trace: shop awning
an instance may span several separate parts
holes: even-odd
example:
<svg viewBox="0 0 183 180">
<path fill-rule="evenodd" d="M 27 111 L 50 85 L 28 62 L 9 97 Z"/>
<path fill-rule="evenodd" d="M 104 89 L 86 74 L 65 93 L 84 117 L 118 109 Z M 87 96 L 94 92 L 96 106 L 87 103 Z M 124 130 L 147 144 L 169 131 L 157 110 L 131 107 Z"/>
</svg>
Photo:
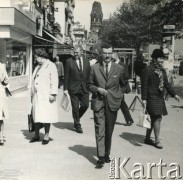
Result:
<svg viewBox="0 0 183 180">
<path fill-rule="evenodd" d="M 36 35 L 35 37 L 34 35 L 34 41 L 33 45 L 34 47 L 47 46 L 52 46 L 50 47 L 54 46 L 54 41 L 48 40 L 40 36 Z"/>
<path fill-rule="evenodd" d="M 63 42 L 62 42 L 51 34 L 43 29 L 44 32 L 54 40 L 58 43 L 61 44 L 63 44 Z"/>
<path fill-rule="evenodd" d="M 73 49 L 65 48 L 64 49 L 60 48 L 58 49 L 57 50 L 57 54 L 60 55 L 74 55 L 74 53 Z"/>
</svg>

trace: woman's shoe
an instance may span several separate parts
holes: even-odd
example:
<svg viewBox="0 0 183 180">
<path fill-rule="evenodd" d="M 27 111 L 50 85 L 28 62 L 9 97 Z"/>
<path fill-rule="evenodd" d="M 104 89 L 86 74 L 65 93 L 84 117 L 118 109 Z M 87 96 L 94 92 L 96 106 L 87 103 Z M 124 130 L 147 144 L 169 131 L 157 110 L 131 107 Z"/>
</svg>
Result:
<svg viewBox="0 0 183 180">
<path fill-rule="evenodd" d="M 151 139 L 149 139 L 145 138 L 144 143 L 148 145 L 153 145 L 154 147 L 155 144 L 153 140 Z"/>
<path fill-rule="evenodd" d="M 4 146 L 4 140 L 0 140 L 0 146 Z"/>
<path fill-rule="evenodd" d="M 49 143 L 49 140 L 43 140 L 42 143 L 42 145 L 45 145 Z"/>
<path fill-rule="evenodd" d="M 154 145 L 155 147 L 159 149 L 163 149 L 163 147 L 160 142 L 156 142 Z"/>
<path fill-rule="evenodd" d="M 34 138 L 36 137 L 32 138 L 29 142 L 31 143 L 38 142 L 40 140 L 40 136 L 39 138 Z"/>
</svg>

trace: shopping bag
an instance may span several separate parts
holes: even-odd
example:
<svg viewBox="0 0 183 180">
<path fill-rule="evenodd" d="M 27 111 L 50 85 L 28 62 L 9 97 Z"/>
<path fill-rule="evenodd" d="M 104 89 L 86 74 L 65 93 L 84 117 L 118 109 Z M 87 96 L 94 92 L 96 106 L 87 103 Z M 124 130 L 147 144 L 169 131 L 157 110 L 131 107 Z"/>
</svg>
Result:
<svg viewBox="0 0 183 180">
<path fill-rule="evenodd" d="M 137 124 L 137 126 L 138 126 L 150 129 L 151 127 L 151 120 L 150 116 L 147 112 L 146 108 L 145 107 L 141 113 L 140 111 L 139 120 Z"/>
<path fill-rule="evenodd" d="M 63 110 L 67 112 L 69 112 L 69 111 L 71 108 L 71 103 L 69 94 L 66 94 L 64 93 L 61 100 L 61 104 L 60 105 Z"/>
<path fill-rule="evenodd" d="M 12 95 L 9 89 L 7 88 L 9 87 L 5 87 L 5 92 L 7 97 L 13 96 Z"/>
<path fill-rule="evenodd" d="M 31 108 L 31 113 L 29 114 L 28 115 L 28 129 L 30 133 L 34 132 L 35 130 L 35 125 L 32 114 L 32 109 Z M 43 128 L 44 126 L 44 124 L 43 123 L 39 123 L 39 129 Z"/>
<path fill-rule="evenodd" d="M 29 132 L 34 132 L 35 131 L 35 127 L 33 119 L 32 114 L 28 114 L 28 128 Z"/>
</svg>

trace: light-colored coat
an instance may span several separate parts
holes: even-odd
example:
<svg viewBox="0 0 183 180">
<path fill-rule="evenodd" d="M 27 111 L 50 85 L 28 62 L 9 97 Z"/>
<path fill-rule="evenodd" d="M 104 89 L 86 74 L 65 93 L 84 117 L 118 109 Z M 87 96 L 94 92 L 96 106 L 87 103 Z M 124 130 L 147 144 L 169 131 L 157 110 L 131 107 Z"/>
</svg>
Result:
<svg viewBox="0 0 183 180">
<path fill-rule="evenodd" d="M 2 83 L 6 77 L 7 81 L 8 80 L 8 76 L 4 65 L 0 63 L 0 120 L 8 119 L 9 114 L 8 113 L 8 106 L 7 99 L 5 91 L 5 86 L 2 85 Z"/>
<path fill-rule="evenodd" d="M 58 91 L 58 75 L 57 70 L 55 64 L 48 60 L 42 65 L 42 66 L 39 70 L 39 66 L 36 67 L 33 73 L 32 90 L 33 116 L 34 122 L 49 123 L 53 123 L 58 122 L 58 113 L 57 100 L 53 102 L 49 102 L 49 96 L 53 94 L 57 95 Z"/>
</svg>

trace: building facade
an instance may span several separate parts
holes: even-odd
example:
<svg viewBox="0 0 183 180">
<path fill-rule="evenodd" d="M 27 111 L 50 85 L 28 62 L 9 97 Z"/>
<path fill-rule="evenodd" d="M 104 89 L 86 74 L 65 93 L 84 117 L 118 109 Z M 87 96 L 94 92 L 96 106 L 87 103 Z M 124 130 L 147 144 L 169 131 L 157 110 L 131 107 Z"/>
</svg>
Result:
<svg viewBox="0 0 183 180">
<path fill-rule="evenodd" d="M 0 0 L 0 54 L 0 58 L 1 62 L 5 64 L 8 74 L 10 78 L 10 90 L 13 91 L 21 88 L 28 87 L 30 82 L 30 77 L 32 65 L 32 40 L 36 33 L 36 12 L 35 14 L 36 9 L 33 4 L 27 2 L 27 3 L 19 1 L 5 0 L 7 1 Z"/>
<path fill-rule="evenodd" d="M 92 10 L 90 16 L 90 30 L 87 41 L 87 45 L 90 47 L 90 51 L 92 49 L 93 45 L 99 42 L 99 34 L 102 24 L 103 16 L 102 7 L 100 2 L 95 1 L 92 6 Z"/>
<path fill-rule="evenodd" d="M 80 24 L 80 22 L 75 22 L 73 28 L 74 42 L 74 46 L 75 44 L 79 44 L 83 45 L 85 42 L 87 34 L 87 31 L 85 30 L 85 26 Z"/>
<path fill-rule="evenodd" d="M 70 42 L 67 37 L 71 37 L 72 33 L 73 15 L 74 0 L 62 0 L 64 1 L 52 0 L 0 0 L 0 60 L 6 67 L 8 74 L 10 78 L 10 91 L 15 91 L 26 88 L 29 88 L 31 83 L 31 77 L 34 66 L 34 58 L 33 53 L 34 49 L 41 47 L 46 47 L 50 55 L 51 61 L 55 55 L 58 49 L 68 48 L 67 44 L 71 43 Z M 57 12 L 64 13 L 64 19 L 58 19 Z M 60 9 L 59 3 L 61 3 L 64 10 Z M 68 9 L 68 7 L 72 7 L 66 13 L 65 9 Z M 72 16 L 68 13 L 72 12 Z"/>
<path fill-rule="evenodd" d="M 68 56 L 66 55 L 70 55 L 73 53 L 72 50 L 74 37 L 73 32 L 74 20 L 74 16 L 75 0 L 54 0 L 54 6 L 57 11 L 55 11 L 55 21 L 59 24 L 61 28 L 61 32 L 63 36 L 63 40 L 62 43 L 66 45 L 64 46 L 58 46 L 55 51 L 55 55 L 57 54 L 63 59 L 64 59 Z"/>
</svg>

